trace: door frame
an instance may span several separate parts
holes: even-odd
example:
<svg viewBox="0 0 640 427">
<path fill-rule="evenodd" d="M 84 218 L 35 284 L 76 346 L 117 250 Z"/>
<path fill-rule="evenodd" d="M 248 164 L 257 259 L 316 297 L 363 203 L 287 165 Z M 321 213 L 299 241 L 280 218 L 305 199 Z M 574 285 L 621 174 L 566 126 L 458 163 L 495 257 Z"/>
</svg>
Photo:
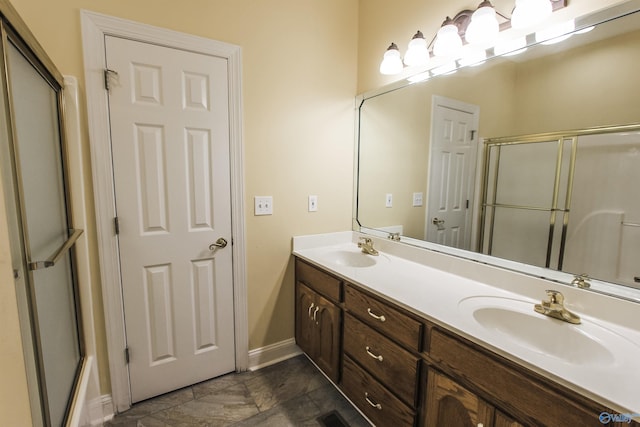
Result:
<svg viewBox="0 0 640 427">
<path fill-rule="evenodd" d="M 81 9 L 81 20 L 87 105 L 97 232 L 106 328 L 106 336 L 113 406 L 118 413 L 131 407 L 128 367 L 125 361 L 126 336 L 125 332 L 123 302 L 117 240 L 114 230 L 115 200 L 111 147 L 108 96 L 104 86 L 105 54 L 105 36 L 109 35 L 147 43 L 225 58 L 228 64 L 229 88 L 230 165 L 231 183 L 232 248 L 233 264 L 235 351 L 236 371 L 247 371 L 249 362 L 248 346 L 247 294 L 246 271 L 243 160 L 242 109 L 241 82 L 241 47 L 230 44 L 109 16 Z"/>
<path fill-rule="evenodd" d="M 429 206 L 429 202 L 431 194 L 431 176 L 433 161 L 433 152 L 434 142 L 437 137 L 434 124 L 437 109 L 442 107 L 460 111 L 473 115 L 472 125 L 475 131 L 475 137 L 472 141 L 476 143 L 476 157 L 474 160 L 475 172 L 470 176 L 471 182 L 469 188 L 473 193 L 473 197 L 470 201 L 470 206 L 469 211 L 465 220 L 465 225 L 467 229 L 465 239 L 469 240 L 469 248 L 473 247 L 474 225 L 474 212 L 476 209 L 476 202 L 478 198 L 477 180 L 480 149 L 479 126 L 479 121 L 480 107 L 477 105 L 438 95 L 433 95 L 432 99 L 429 153 L 427 176 L 427 187 L 426 196 L 427 204 L 425 212 L 424 238 L 426 241 L 430 223 Z"/>
</svg>

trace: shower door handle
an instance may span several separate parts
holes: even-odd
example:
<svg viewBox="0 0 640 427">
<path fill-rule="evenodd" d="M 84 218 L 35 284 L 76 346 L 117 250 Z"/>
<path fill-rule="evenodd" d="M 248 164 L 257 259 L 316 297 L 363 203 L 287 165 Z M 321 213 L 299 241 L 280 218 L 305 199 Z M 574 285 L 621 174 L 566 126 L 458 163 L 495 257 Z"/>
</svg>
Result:
<svg viewBox="0 0 640 427">
<path fill-rule="evenodd" d="M 60 259 L 76 242 L 80 236 L 84 231 L 80 229 L 71 229 L 72 233 L 59 249 L 52 255 L 44 261 L 34 261 L 28 263 L 29 270 L 33 271 L 36 270 L 46 268 L 53 267 Z"/>
</svg>

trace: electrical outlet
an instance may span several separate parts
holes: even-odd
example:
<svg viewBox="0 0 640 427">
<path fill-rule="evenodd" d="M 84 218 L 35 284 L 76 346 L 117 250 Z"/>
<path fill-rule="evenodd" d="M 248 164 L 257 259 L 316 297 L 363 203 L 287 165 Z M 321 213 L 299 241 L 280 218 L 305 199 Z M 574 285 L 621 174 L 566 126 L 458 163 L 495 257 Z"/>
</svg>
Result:
<svg viewBox="0 0 640 427">
<path fill-rule="evenodd" d="M 391 193 L 387 193 L 386 196 L 385 201 L 385 205 L 387 208 L 391 208 L 393 205 L 393 196 Z"/>
<path fill-rule="evenodd" d="M 273 196 L 255 196 L 254 199 L 255 204 L 254 215 L 258 216 L 261 215 L 273 215 Z"/>
<path fill-rule="evenodd" d="M 419 207 L 423 206 L 423 193 L 421 192 L 414 192 L 413 195 L 413 207 Z"/>
<path fill-rule="evenodd" d="M 316 195 L 309 195 L 308 200 L 308 211 L 311 212 L 316 212 L 318 209 L 318 196 Z"/>
</svg>

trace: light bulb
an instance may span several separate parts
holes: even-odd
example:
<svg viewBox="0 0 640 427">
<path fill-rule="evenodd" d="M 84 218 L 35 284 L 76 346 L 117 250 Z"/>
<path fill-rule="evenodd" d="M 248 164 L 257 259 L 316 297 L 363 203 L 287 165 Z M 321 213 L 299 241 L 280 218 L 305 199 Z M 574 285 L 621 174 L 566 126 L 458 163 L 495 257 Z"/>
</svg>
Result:
<svg viewBox="0 0 640 427">
<path fill-rule="evenodd" d="M 480 44 L 492 42 L 495 39 L 499 32 L 499 24 L 497 19 L 495 10 L 488 1 L 482 3 L 474 13 L 472 14 L 471 21 L 466 29 L 465 38 L 468 43 L 475 44 Z"/>
<path fill-rule="evenodd" d="M 392 42 L 391 44 L 385 53 L 379 69 L 380 73 L 386 75 L 393 75 L 402 72 L 403 66 L 400 53 L 396 44 Z"/>
<path fill-rule="evenodd" d="M 552 6 L 550 0 L 516 0 L 515 7 L 511 19 L 511 24 L 514 29 L 521 29 L 531 27 L 541 22 L 549 16 L 552 12 Z"/>
<path fill-rule="evenodd" d="M 404 57 L 404 63 L 408 66 L 423 66 L 427 64 L 429 60 L 429 53 L 427 43 L 422 32 L 418 31 L 417 32 L 409 43 L 407 52 Z"/>
<path fill-rule="evenodd" d="M 458 28 L 454 23 L 446 24 L 452 20 L 448 19 L 442 27 L 438 31 L 434 45 L 433 52 L 435 56 L 453 57 L 457 56 L 462 46 L 462 41 L 458 33 Z"/>
</svg>

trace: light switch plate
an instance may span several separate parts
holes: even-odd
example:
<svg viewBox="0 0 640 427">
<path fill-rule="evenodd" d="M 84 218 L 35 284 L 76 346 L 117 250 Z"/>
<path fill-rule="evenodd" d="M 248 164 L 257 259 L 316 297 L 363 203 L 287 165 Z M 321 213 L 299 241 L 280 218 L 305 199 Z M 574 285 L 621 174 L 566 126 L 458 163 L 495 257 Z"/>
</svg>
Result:
<svg viewBox="0 0 640 427">
<path fill-rule="evenodd" d="M 273 215 L 273 196 L 255 196 L 254 199 L 255 204 L 254 213 L 255 216 L 264 215 Z"/>
<path fill-rule="evenodd" d="M 385 202 L 385 207 L 390 208 L 393 206 L 393 196 L 391 193 L 387 193 L 386 195 Z"/>
<path fill-rule="evenodd" d="M 423 193 L 421 192 L 414 192 L 413 195 L 413 207 L 419 207 L 423 206 Z"/>
</svg>

